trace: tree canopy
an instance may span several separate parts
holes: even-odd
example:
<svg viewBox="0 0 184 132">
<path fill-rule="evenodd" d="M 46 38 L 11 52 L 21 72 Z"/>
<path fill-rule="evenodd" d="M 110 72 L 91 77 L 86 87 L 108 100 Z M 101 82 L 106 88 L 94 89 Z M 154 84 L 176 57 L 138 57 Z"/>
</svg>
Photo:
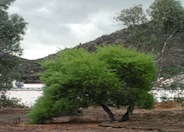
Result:
<svg viewBox="0 0 184 132">
<path fill-rule="evenodd" d="M 152 82 L 154 79 L 156 73 L 156 69 L 154 63 L 152 55 L 140 53 L 130 49 L 126 49 L 120 46 L 114 45 L 106 47 L 97 47 L 97 52 L 90 53 L 85 50 L 81 48 L 67 49 L 61 52 L 57 58 L 47 60 L 41 65 L 45 68 L 45 72 L 40 76 L 42 80 L 45 85 L 43 96 L 39 98 L 29 115 L 33 123 L 44 123 L 48 119 L 52 119 L 53 117 L 76 114 L 81 107 L 83 108 L 91 106 L 101 106 L 107 113 L 112 121 L 115 121 L 113 114 L 109 108 L 109 106 L 132 106 L 130 107 L 138 106 L 146 108 L 152 107 L 153 103 L 153 99 L 152 95 L 148 93 L 152 87 Z M 131 112 L 134 110 L 132 108 Z"/>
<path fill-rule="evenodd" d="M 11 4 L 15 0 L 1 0 L 0 3 L 0 47 L 0 90 L 10 88 L 11 86 L 12 81 L 18 76 L 18 68 L 20 63 L 18 58 L 14 56 L 20 56 L 22 53 L 22 49 L 20 46 L 20 42 L 23 38 L 24 33 L 25 35 L 26 23 L 22 17 L 17 14 L 13 14 L 9 15 L 7 11 L 7 10 Z"/>
<path fill-rule="evenodd" d="M 116 19 L 116 20 L 120 22 L 127 27 L 130 31 L 130 37 L 129 39 L 131 44 L 139 51 L 147 52 L 151 52 L 155 54 L 157 57 L 158 74 L 158 78 L 164 75 L 163 72 L 163 68 L 167 69 L 169 67 L 175 65 L 175 67 L 178 67 L 178 65 L 181 65 L 181 59 L 178 59 L 179 56 L 175 56 L 174 57 L 173 52 L 177 51 L 175 49 L 178 43 L 179 37 L 183 34 L 184 24 L 184 8 L 179 0 L 155 0 L 150 6 L 147 10 L 144 10 L 141 5 L 137 5 L 128 9 L 126 9 L 122 10 L 120 14 Z"/>
</svg>

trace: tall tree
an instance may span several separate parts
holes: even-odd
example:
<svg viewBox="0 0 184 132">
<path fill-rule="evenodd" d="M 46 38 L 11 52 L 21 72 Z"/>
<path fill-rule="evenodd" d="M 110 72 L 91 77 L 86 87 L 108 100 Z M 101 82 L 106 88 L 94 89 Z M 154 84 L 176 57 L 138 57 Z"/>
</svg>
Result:
<svg viewBox="0 0 184 132">
<path fill-rule="evenodd" d="M 178 39 L 178 38 L 183 31 L 184 23 L 184 9 L 181 4 L 180 1 L 174 0 L 155 0 L 151 5 L 148 10 L 144 11 L 141 5 L 135 6 L 131 8 L 122 10 L 120 14 L 116 19 L 121 22 L 130 30 L 130 34 L 129 41 L 137 50 L 147 52 L 154 52 L 157 57 L 158 73 L 158 78 L 162 75 L 162 71 L 165 66 L 169 63 L 174 60 L 177 60 L 175 59 L 171 59 L 173 55 L 172 53 Z"/>
<path fill-rule="evenodd" d="M 128 9 L 126 9 L 122 10 L 119 16 L 115 18 L 118 22 L 122 23 L 124 26 L 128 28 L 130 34 L 128 36 L 128 42 L 130 43 L 130 47 L 136 48 L 139 51 L 148 51 L 153 47 L 150 47 L 150 46 L 153 41 L 152 36 L 150 36 L 148 32 L 150 31 L 149 28 L 149 20 L 147 15 L 144 10 L 143 11 L 142 5 L 135 5 L 135 6 Z"/>
<path fill-rule="evenodd" d="M 15 0 L 1 0 L 0 3 L 0 47 L 0 90 L 6 89 L 11 87 L 11 84 L 12 82 L 18 74 L 17 75 L 19 64 L 19 58 L 14 56 L 20 56 L 22 53 L 22 49 L 20 46 L 20 42 L 23 38 L 24 33 L 25 35 L 26 23 L 22 17 L 17 14 L 13 14 L 9 15 L 7 11 L 7 10 L 11 4 Z"/>
<path fill-rule="evenodd" d="M 152 23 L 151 24 L 153 30 L 158 41 L 157 42 L 160 46 L 158 65 L 159 69 L 158 73 L 158 77 L 160 77 L 161 74 L 164 66 L 164 64 L 170 56 L 168 56 L 172 51 L 176 44 L 176 42 L 178 38 L 183 31 L 184 27 L 184 8 L 179 0 L 155 0 L 155 2 L 151 5 L 149 10 Z"/>
</svg>

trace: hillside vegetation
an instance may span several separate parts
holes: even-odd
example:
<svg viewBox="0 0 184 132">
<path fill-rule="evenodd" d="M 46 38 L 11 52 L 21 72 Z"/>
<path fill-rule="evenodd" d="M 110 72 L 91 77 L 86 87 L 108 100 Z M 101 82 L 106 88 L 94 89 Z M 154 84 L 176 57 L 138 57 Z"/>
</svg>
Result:
<svg viewBox="0 0 184 132">
<path fill-rule="evenodd" d="M 129 35 L 130 33 L 128 29 L 123 29 L 118 31 L 117 31 L 108 35 L 104 35 L 94 40 L 77 46 L 77 47 L 81 47 L 88 50 L 90 52 L 94 51 L 97 49 L 94 47 L 99 46 L 104 46 L 114 44 L 119 44 L 124 46 L 125 47 L 132 47 L 132 46 L 129 41 Z M 40 83 L 40 80 L 38 75 L 37 74 L 43 70 L 40 65 L 40 61 L 41 62 L 46 59 L 51 57 L 55 57 L 57 56 L 57 52 L 56 54 L 53 54 L 46 57 L 34 60 L 32 60 L 22 59 L 24 73 L 23 71 L 22 76 L 22 80 L 26 83 Z M 179 58 L 183 58 L 184 56 L 184 40 L 183 35 L 178 38 L 178 43 L 176 47 L 173 52 L 173 57 Z M 184 63 L 182 59 L 181 59 L 180 59 L 179 66 L 181 66 L 183 69 Z M 173 60 L 174 62 L 174 59 Z"/>
</svg>

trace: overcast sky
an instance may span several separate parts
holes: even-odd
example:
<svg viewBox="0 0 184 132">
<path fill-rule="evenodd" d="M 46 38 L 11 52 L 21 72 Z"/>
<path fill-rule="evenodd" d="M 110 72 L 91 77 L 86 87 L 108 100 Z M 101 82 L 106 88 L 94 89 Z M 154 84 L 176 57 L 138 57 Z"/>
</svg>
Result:
<svg viewBox="0 0 184 132">
<path fill-rule="evenodd" d="M 149 6 L 154 0 L 101 0 L 17 0 L 10 6 L 9 11 L 11 13 L 16 13 L 22 16 L 28 24 L 26 34 L 23 41 L 21 41 L 21 46 L 24 50 L 23 58 L 31 59 L 35 59 L 43 57 L 56 52 L 67 47 L 70 48 L 75 46 L 80 43 L 84 43 L 95 39 L 105 34 L 109 34 L 118 30 L 122 28 L 121 26 L 117 26 L 117 22 L 113 19 L 119 14 L 122 9 L 128 8 L 134 5 L 142 4 L 144 8 L 148 8 Z"/>
</svg>

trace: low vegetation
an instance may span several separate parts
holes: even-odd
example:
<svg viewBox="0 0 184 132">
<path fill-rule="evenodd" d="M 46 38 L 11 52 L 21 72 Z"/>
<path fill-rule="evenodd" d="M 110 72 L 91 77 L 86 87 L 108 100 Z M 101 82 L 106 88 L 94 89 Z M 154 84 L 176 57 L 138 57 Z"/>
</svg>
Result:
<svg viewBox="0 0 184 132">
<path fill-rule="evenodd" d="M 7 96 L 3 93 L 0 93 L 0 108 L 25 108 L 26 106 L 25 105 L 20 103 L 21 101 L 19 99 L 15 98 L 11 98 Z"/>
</svg>

